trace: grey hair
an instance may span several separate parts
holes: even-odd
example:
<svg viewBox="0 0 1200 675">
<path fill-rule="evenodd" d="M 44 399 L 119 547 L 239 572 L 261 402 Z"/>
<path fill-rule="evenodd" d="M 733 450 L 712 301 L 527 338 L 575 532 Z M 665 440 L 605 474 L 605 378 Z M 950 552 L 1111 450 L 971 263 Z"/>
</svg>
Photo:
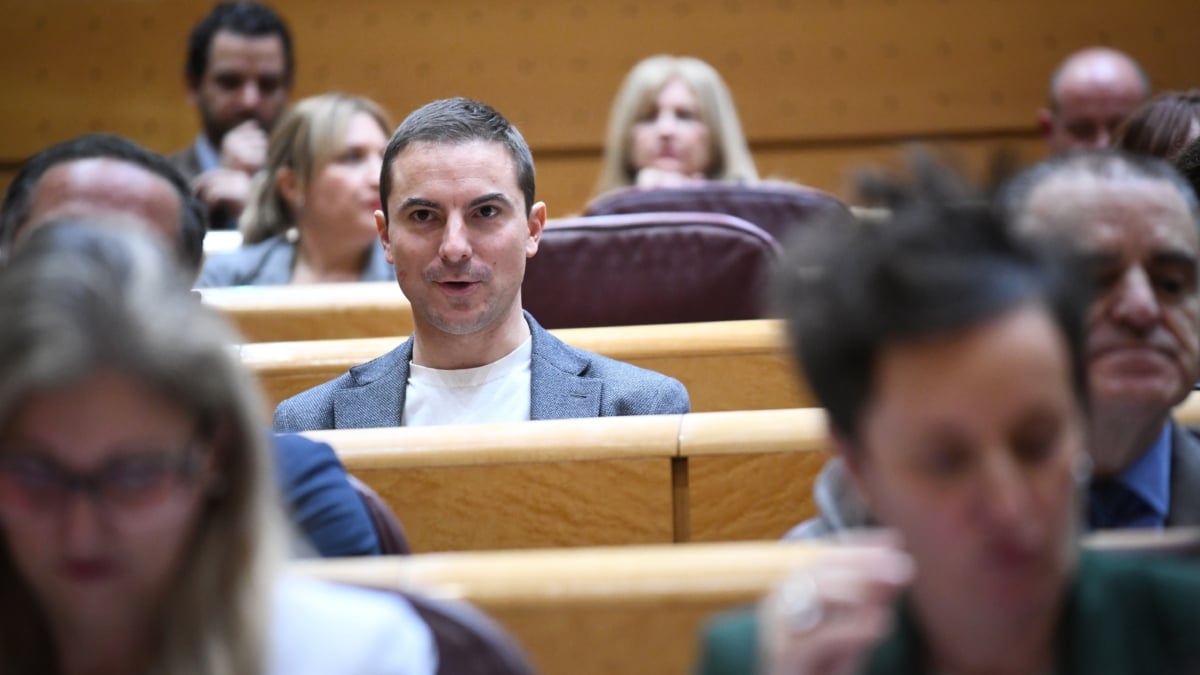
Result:
<svg viewBox="0 0 1200 675">
<path fill-rule="evenodd" d="M 56 222 L 36 229 L 1 272 L 0 276 L 0 429 L 9 426 L 30 394 L 71 384 L 99 370 L 114 370 L 134 379 L 194 418 L 202 436 L 213 444 L 221 491 L 204 504 L 182 556 L 184 561 L 159 608 L 159 631 L 152 637 L 153 672 L 210 672 L 251 673 L 261 671 L 270 583 L 283 556 L 283 519 L 276 491 L 272 459 L 260 421 L 265 419 L 257 390 L 228 348 L 236 336 L 220 316 L 202 306 L 188 288 L 163 247 L 145 233 L 76 222 Z M 43 670 L 56 651 L 34 594 L 21 580 L 7 547 L 0 545 L 0 662 L 30 666 L 15 671 Z"/>
<path fill-rule="evenodd" d="M 1037 188 L 1052 179 L 1065 179 L 1073 177 L 1098 179 L 1112 182 L 1157 181 L 1165 182 L 1172 186 L 1185 201 L 1194 223 L 1200 228 L 1200 206 L 1195 191 L 1173 166 L 1161 159 L 1130 153 L 1117 148 L 1075 150 L 1047 159 L 1020 173 L 1005 185 L 997 195 L 996 205 L 1005 219 L 1016 227 L 1023 228 L 1029 215 L 1028 208 L 1030 200 Z"/>
</svg>

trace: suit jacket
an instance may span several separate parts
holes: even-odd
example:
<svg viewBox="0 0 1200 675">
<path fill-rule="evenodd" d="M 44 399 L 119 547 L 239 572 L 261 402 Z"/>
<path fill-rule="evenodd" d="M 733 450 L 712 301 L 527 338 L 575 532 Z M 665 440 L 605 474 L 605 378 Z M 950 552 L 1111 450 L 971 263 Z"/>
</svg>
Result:
<svg viewBox="0 0 1200 675">
<path fill-rule="evenodd" d="M 684 413 L 689 411 L 689 396 L 681 383 L 669 377 L 566 345 L 544 329 L 526 312 L 532 335 L 531 380 L 531 420 Z M 281 402 L 275 411 L 274 426 L 277 431 L 300 431 L 318 429 L 364 428 L 400 426 L 413 345 L 412 337 L 395 349 L 372 361 L 353 368 L 346 374 Z"/>
<path fill-rule="evenodd" d="M 197 150 L 198 139 L 187 147 L 169 156 L 168 160 L 181 172 L 189 184 L 193 184 L 196 178 L 207 171 L 201 161 L 200 154 Z M 229 214 L 226 210 L 214 208 L 208 212 L 208 230 L 238 230 L 237 214 Z"/>
<path fill-rule="evenodd" d="M 279 434 L 272 437 L 278 483 L 291 516 L 292 521 L 322 557 L 335 557 L 380 554 L 380 545 L 376 531 L 360 497 L 348 481 L 345 470 L 331 446 L 297 435 Z"/>
<path fill-rule="evenodd" d="M 1200 440 L 1195 429 L 1173 422 L 1171 458 L 1171 493 L 1166 523 L 1167 527 L 1182 526 L 1200 526 Z"/>
<path fill-rule="evenodd" d="M 242 247 L 234 251 L 208 257 L 194 286 L 201 288 L 252 285 L 287 285 L 291 280 L 297 245 L 287 239 L 286 235 L 280 235 L 257 243 Z M 380 246 L 376 244 L 370 247 L 360 281 L 386 281 L 395 279 L 393 268 L 387 261 Z"/>
<path fill-rule="evenodd" d="M 169 156 L 168 159 L 184 176 L 189 182 L 195 178 L 203 172 L 198 154 L 196 149 L 195 142 Z"/>
<path fill-rule="evenodd" d="M 822 537 L 847 529 L 874 526 L 874 522 L 861 498 L 852 487 L 842 458 L 828 460 L 813 487 L 814 501 L 818 508 L 818 515 L 796 526 L 783 537 L 787 540 L 798 540 Z M 1167 527 L 1200 526 L 1200 438 L 1197 431 L 1172 421 L 1170 484 L 1170 498 L 1166 522 Z"/>
<path fill-rule="evenodd" d="M 1194 563 L 1109 554 L 1084 552 L 1061 614 L 1056 637 L 1057 675 L 1138 675 L 1145 673 L 1180 675 L 1193 672 L 1200 663 L 1200 641 L 1196 640 L 1196 628 L 1200 620 L 1200 570 Z M 754 612 L 745 610 L 716 617 L 706 628 L 698 672 L 702 675 L 740 675 L 758 672 L 757 618 Z M 870 675 L 931 673 L 921 630 L 906 599 L 897 602 L 891 632 L 873 649 L 860 672 Z"/>
</svg>

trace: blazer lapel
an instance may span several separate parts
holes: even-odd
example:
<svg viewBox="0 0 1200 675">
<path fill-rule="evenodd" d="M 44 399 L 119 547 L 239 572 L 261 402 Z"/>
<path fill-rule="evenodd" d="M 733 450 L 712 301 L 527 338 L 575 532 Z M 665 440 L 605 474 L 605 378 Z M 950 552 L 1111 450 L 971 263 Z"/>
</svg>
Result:
<svg viewBox="0 0 1200 675">
<path fill-rule="evenodd" d="M 588 418 L 599 416 L 603 385 L 602 381 L 583 377 L 589 364 L 572 349 L 546 331 L 526 311 L 525 316 L 530 325 L 532 334 L 531 381 L 531 420 Z"/>
<path fill-rule="evenodd" d="M 1173 427 L 1171 455 L 1171 485 L 1170 506 L 1167 519 L 1167 526 L 1191 526 L 1200 525 L 1200 441 L 1192 431 L 1175 420 L 1171 422 Z"/>
<path fill-rule="evenodd" d="M 334 392 L 333 403 L 334 428 L 371 428 L 400 426 L 412 350 L 412 336 L 407 341 L 380 359 L 352 368 L 350 372 L 359 386 L 349 387 Z"/>
</svg>

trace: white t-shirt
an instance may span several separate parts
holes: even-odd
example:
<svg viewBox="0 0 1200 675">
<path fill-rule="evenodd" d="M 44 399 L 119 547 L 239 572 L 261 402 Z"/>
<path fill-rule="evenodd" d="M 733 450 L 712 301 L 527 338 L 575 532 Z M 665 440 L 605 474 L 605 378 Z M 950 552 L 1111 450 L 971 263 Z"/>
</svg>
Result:
<svg viewBox="0 0 1200 675">
<path fill-rule="evenodd" d="M 398 594 L 334 584 L 293 574 L 285 574 L 276 585 L 267 654 L 267 675 L 434 675 L 438 663 L 437 649 L 430 629 L 405 599 Z"/>
<path fill-rule="evenodd" d="M 531 369 L 532 339 L 528 338 L 509 354 L 489 364 L 473 368 L 453 370 L 443 370 L 411 364 L 401 421 L 403 426 L 423 426 L 445 424 L 465 424 L 526 421 L 531 417 Z"/>
</svg>

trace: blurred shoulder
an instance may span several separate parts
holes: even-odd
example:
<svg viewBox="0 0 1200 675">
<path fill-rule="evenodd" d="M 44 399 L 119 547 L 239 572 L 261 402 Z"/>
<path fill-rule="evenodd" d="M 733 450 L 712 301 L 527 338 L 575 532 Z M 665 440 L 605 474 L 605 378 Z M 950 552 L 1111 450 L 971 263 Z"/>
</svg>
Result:
<svg viewBox="0 0 1200 675">
<path fill-rule="evenodd" d="M 394 673 L 430 675 L 436 671 L 436 649 L 430 629 L 400 594 L 334 584 L 294 575 L 284 575 L 278 583 L 275 592 L 268 653 L 268 673 L 341 673 L 359 675 Z"/>
</svg>

